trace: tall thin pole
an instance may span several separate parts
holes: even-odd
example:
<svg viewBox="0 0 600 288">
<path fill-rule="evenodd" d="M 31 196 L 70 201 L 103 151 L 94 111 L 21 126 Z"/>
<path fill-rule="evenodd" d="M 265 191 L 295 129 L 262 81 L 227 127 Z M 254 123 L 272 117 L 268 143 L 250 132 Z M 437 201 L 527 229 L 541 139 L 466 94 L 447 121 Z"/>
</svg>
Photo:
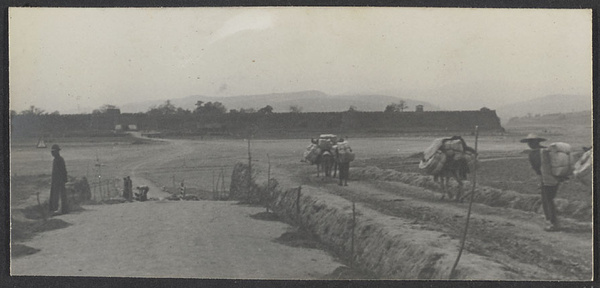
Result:
<svg viewBox="0 0 600 288">
<path fill-rule="evenodd" d="M 449 277 L 451 280 L 454 276 L 456 267 L 461 257 L 464 247 L 468 229 L 469 223 L 474 197 L 475 186 L 476 186 L 477 173 L 476 165 L 473 172 L 473 180 L 468 211 L 466 219 L 465 228 L 462 237 L 461 244 L 458 255 L 452 268 Z M 478 141 L 478 126 L 475 126 L 475 166 L 477 161 Z"/>
<path fill-rule="evenodd" d="M 353 217 L 352 220 L 351 239 L 351 267 L 354 267 L 354 249 L 355 233 L 356 219 L 356 215 L 355 202 L 353 198 L 352 203 L 352 213 Z"/>
<path fill-rule="evenodd" d="M 247 199 L 249 200 L 251 186 L 252 180 L 252 173 L 251 158 L 250 139 L 251 135 L 250 134 L 247 140 L 248 142 L 248 174 L 247 193 Z"/>
<path fill-rule="evenodd" d="M 216 201 L 218 199 L 217 194 L 215 188 L 215 173 L 213 169 L 212 174 L 212 187 L 213 197 L 214 197 Z"/>
<path fill-rule="evenodd" d="M 217 196 L 220 198 L 225 196 L 222 195 L 225 195 L 225 179 L 224 168 L 221 168 L 221 174 L 223 175 L 222 178 L 222 183 L 221 187 L 222 191 L 220 193 L 218 192 L 216 192 L 220 194 Z"/>
<path fill-rule="evenodd" d="M 271 175 L 270 177 L 271 168 L 270 157 L 268 153 L 267 152 L 268 166 L 268 174 L 267 189 L 266 193 L 267 197 L 265 207 L 266 205 L 266 211 L 268 214 L 269 210 L 270 201 L 271 197 L 270 184 Z"/>
</svg>

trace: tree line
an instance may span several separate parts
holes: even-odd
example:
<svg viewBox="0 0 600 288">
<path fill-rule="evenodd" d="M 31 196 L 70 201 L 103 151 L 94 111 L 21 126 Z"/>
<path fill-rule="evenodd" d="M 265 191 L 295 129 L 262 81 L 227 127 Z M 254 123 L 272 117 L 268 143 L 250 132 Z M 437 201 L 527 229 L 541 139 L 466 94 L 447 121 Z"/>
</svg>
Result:
<svg viewBox="0 0 600 288">
<path fill-rule="evenodd" d="M 195 114 L 210 115 L 230 113 L 248 113 L 269 114 L 273 113 L 273 108 L 270 104 L 258 109 L 252 108 L 229 109 L 229 110 L 219 101 L 211 102 L 197 101 L 193 110 L 177 107 L 172 104 L 170 100 L 166 100 L 163 104 L 151 106 L 145 113 L 149 115 L 186 115 Z M 10 110 L 10 116 L 21 115 L 60 115 L 59 110 L 49 113 L 38 107 L 31 105 L 29 108 L 17 113 L 15 110 Z M 408 107 L 403 99 L 396 103 L 391 103 L 385 107 L 384 112 L 389 113 L 404 112 Z M 120 109 L 116 106 L 111 104 L 106 104 L 92 111 L 92 115 L 104 114 L 111 110 Z M 290 105 L 288 109 L 289 113 L 303 113 L 303 108 L 298 105 Z M 354 105 L 350 105 L 347 111 L 359 111 Z"/>
</svg>

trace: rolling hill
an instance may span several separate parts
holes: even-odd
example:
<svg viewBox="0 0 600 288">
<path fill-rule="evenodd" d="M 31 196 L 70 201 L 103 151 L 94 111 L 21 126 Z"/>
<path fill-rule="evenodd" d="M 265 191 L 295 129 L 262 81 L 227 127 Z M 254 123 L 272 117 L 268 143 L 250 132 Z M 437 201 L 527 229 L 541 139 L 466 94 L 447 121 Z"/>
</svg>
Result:
<svg viewBox="0 0 600 288">
<path fill-rule="evenodd" d="M 558 113 L 566 113 L 592 110 L 592 100 L 590 96 L 582 95 L 563 95 L 557 94 L 520 102 L 514 103 L 497 108 L 496 111 L 503 124 L 508 122 L 510 118 L 526 116 L 530 114 L 531 116 Z"/>
</svg>

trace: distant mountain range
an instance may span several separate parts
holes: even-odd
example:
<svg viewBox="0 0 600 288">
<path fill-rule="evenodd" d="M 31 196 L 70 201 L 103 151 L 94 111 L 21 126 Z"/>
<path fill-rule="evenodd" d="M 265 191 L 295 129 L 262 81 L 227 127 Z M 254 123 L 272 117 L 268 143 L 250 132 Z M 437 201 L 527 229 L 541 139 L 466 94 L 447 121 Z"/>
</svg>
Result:
<svg viewBox="0 0 600 288">
<path fill-rule="evenodd" d="M 507 123 L 510 118 L 526 116 L 529 114 L 532 116 L 556 113 L 566 113 L 593 110 L 592 97 L 584 95 L 563 95 L 557 94 L 515 103 L 499 107 L 495 109 L 503 124 Z"/>
<path fill-rule="evenodd" d="M 397 103 L 402 99 L 408 107 L 406 111 L 414 111 L 417 105 L 423 105 L 425 111 L 435 111 L 440 110 L 440 108 L 428 102 L 383 95 L 369 95 L 365 94 L 357 95 L 329 95 L 320 91 L 307 91 L 284 93 L 278 93 L 254 95 L 244 95 L 228 97 L 212 97 L 200 95 L 196 95 L 170 100 L 174 106 L 192 110 L 196 108 L 195 104 L 199 101 L 208 102 L 220 102 L 228 109 L 253 108 L 257 110 L 268 105 L 273 106 L 273 112 L 288 112 L 290 107 L 294 105 L 300 107 L 303 112 L 330 112 L 347 111 L 352 105 L 359 111 L 384 111 L 386 106 L 392 103 Z M 150 107 L 164 104 L 165 100 L 150 101 L 131 103 L 120 106 L 121 111 L 125 113 L 146 112 Z"/>
</svg>

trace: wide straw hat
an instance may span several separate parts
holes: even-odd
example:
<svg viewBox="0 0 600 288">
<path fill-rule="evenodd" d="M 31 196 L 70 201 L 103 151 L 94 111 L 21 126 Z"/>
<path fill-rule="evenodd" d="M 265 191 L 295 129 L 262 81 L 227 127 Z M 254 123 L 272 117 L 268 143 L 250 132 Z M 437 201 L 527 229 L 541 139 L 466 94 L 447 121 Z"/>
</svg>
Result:
<svg viewBox="0 0 600 288">
<path fill-rule="evenodd" d="M 542 138 L 533 133 L 529 133 L 526 138 L 520 140 L 521 143 L 525 143 L 533 141 L 541 142 L 547 140 L 544 138 Z"/>
</svg>

